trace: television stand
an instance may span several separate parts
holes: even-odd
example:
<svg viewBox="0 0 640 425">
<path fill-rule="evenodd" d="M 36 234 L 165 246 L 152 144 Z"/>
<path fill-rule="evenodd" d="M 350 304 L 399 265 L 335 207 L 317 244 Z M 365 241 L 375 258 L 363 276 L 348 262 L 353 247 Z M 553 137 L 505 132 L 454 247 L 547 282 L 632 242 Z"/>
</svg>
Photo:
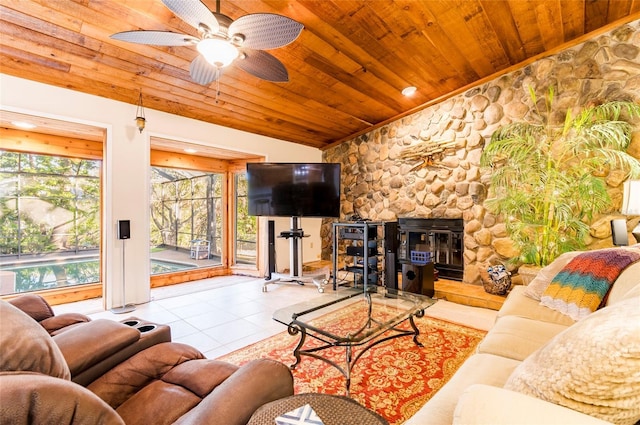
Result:
<svg viewBox="0 0 640 425">
<path fill-rule="evenodd" d="M 281 273 L 271 273 L 270 277 L 265 280 L 262 289 L 263 292 L 267 292 L 267 285 L 279 282 L 294 282 L 303 285 L 307 282 L 315 284 L 320 293 L 324 292 L 324 287 L 328 282 L 326 274 L 312 274 L 305 276 L 303 275 L 302 258 L 302 247 L 301 238 L 310 236 L 304 234 L 304 231 L 298 227 L 298 223 L 299 217 L 291 217 L 291 226 L 290 230 L 281 232 L 279 237 L 288 239 L 290 243 L 290 271 L 289 275 Z"/>
</svg>

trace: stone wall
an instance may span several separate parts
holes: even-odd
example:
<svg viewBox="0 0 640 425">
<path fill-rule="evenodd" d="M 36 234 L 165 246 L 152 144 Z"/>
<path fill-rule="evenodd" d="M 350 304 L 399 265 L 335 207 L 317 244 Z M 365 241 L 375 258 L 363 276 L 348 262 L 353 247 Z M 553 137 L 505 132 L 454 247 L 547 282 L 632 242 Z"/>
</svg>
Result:
<svg viewBox="0 0 640 425">
<path fill-rule="evenodd" d="M 481 284 L 478 270 L 492 263 L 504 261 L 517 255 L 500 218 L 490 213 L 483 205 L 487 191 L 488 175 L 479 165 L 482 148 L 499 126 L 528 117 L 533 106 L 529 94 L 529 86 L 543 96 L 551 85 L 556 88 L 555 109 L 564 110 L 595 101 L 640 99 L 640 21 L 635 21 L 579 45 L 543 59 L 392 123 L 325 151 L 323 161 L 342 163 L 341 219 L 349 219 L 354 213 L 368 220 L 393 221 L 400 217 L 449 218 L 463 218 L 465 225 L 464 248 L 465 269 L 464 283 Z M 606 178 L 612 199 L 612 206 L 608 212 L 593 222 L 589 247 L 611 246 L 609 220 L 619 210 L 621 203 L 622 180 L 620 173 L 612 172 Z M 411 170 L 419 163 L 400 158 L 407 148 L 426 140 L 437 141 L 455 141 L 454 146 L 437 167 L 427 167 Z M 322 227 L 322 259 L 331 259 L 331 222 L 326 220 Z M 630 153 L 640 158 L 640 138 L 636 132 Z"/>
</svg>

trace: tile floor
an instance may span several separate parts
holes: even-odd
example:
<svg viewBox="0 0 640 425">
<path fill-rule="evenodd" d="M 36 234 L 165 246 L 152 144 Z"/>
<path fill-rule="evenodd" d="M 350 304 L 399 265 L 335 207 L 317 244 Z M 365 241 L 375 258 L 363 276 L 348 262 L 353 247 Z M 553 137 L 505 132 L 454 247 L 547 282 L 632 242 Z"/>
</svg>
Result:
<svg viewBox="0 0 640 425">
<path fill-rule="evenodd" d="M 223 276 L 182 284 L 152 289 L 150 302 L 136 306 L 135 312 L 121 314 L 115 314 L 102 308 L 102 299 L 95 299 L 54 306 L 54 313 L 75 312 L 86 314 L 94 319 L 101 318 L 121 321 L 129 317 L 136 317 L 153 322 L 166 324 L 171 327 L 172 340 L 194 346 L 210 358 L 216 358 L 285 330 L 284 326 L 272 319 L 272 313 L 279 308 L 319 296 L 317 289 L 313 284 L 278 283 L 268 285 L 267 293 L 262 291 L 264 279 L 239 276 Z M 425 311 L 426 315 L 443 319 L 480 329 L 487 330 L 493 325 L 497 311 L 467 306 L 441 300 Z"/>
</svg>

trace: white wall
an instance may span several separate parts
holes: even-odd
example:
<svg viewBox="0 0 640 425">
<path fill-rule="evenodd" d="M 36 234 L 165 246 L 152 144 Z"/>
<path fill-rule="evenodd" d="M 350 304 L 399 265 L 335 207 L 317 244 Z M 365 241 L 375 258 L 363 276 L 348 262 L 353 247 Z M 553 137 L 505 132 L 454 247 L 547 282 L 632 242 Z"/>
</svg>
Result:
<svg viewBox="0 0 640 425">
<path fill-rule="evenodd" d="M 181 117 L 145 108 L 146 127 L 141 135 L 135 126 L 137 94 L 132 92 L 132 105 L 6 75 L 0 73 L 0 109 L 94 125 L 107 129 L 104 166 L 104 199 L 106 207 L 103 213 L 105 271 L 105 308 L 122 306 L 123 258 L 123 242 L 117 239 L 116 226 L 118 220 L 131 220 L 131 239 L 125 241 L 125 263 L 126 303 L 146 303 L 150 298 L 149 284 L 149 136 L 154 135 L 208 145 L 265 156 L 268 162 L 322 162 L 321 150 Z M 320 219 L 303 219 L 301 228 L 311 236 L 303 240 L 304 261 L 312 261 L 320 258 Z M 279 272 L 289 264 L 289 243 L 279 238 L 276 245 Z M 290 227 L 289 219 L 277 218 L 276 223 L 276 235 Z M 266 218 L 260 219 L 262 236 L 266 235 Z"/>
</svg>

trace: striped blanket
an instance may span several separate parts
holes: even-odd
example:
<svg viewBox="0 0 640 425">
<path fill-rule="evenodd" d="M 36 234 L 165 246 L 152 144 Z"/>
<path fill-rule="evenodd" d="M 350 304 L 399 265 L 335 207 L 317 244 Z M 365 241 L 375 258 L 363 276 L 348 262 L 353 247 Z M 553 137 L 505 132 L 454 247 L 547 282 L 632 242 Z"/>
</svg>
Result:
<svg viewBox="0 0 640 425">
<path fill-rule="evenodd" d="M 553 279 L 541 297 L 541 304 L 569 316 L 575 320 L 580 320 L 606 304 L 608 294 L 612 286 L 624 269 L 640 259 L 640 248 L 627 248 L 607 249 L 590 251 L 580 254 L 571 260 Z"/>
</svg>

